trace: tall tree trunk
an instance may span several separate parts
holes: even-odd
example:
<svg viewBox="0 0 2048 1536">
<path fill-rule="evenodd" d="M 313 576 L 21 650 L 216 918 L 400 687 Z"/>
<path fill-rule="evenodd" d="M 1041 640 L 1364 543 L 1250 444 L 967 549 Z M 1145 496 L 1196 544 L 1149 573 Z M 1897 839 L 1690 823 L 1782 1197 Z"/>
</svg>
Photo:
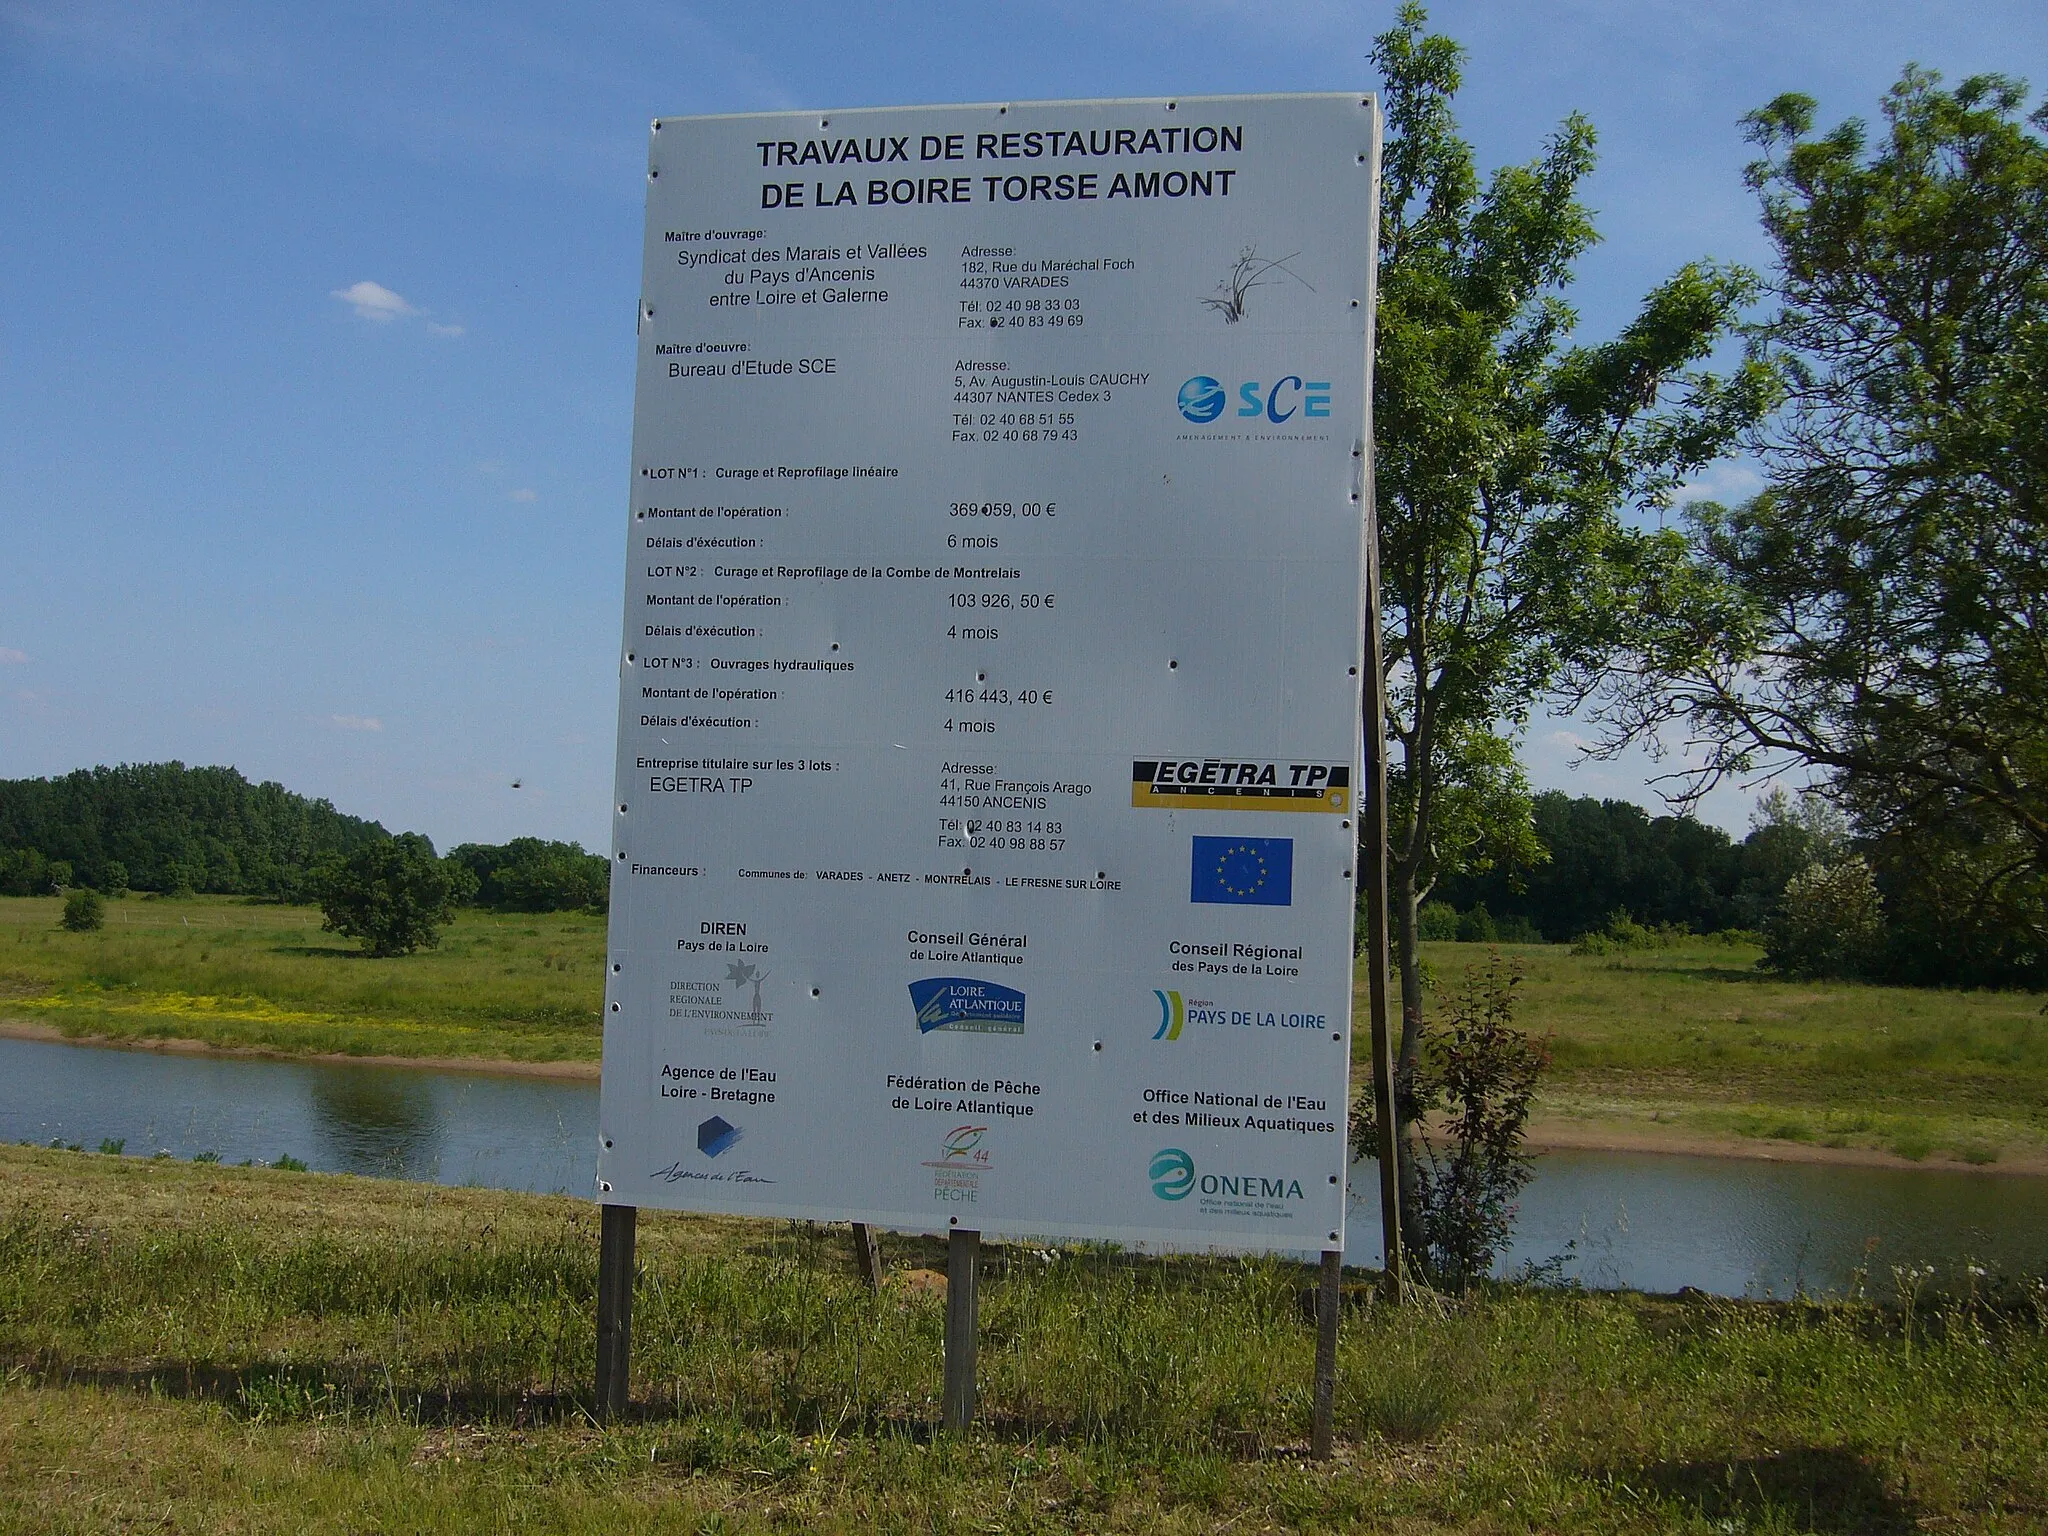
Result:
<svg viewBox="0 0 2048 1536">
<path fill-rule="evenodd" d="M 1395 865 L 1389 903 L 1393 919 L 1395 959 L 1400 981 L 1402 1021 L 1395 1071 L 1396 1132 L 1401 1146 L 1398 1164 L 1402 1232 L 1406 1234 L 1411 1255 L 1425 1244 L 1416 1176 L 1419 1127 L 1416 1123 L 1414 1085 L 1420 1065 L 1425 1026 L 1423 981 L 1419 953 L 1419 906 L 1414 869 L 1403 861 Z"/>
</svg>

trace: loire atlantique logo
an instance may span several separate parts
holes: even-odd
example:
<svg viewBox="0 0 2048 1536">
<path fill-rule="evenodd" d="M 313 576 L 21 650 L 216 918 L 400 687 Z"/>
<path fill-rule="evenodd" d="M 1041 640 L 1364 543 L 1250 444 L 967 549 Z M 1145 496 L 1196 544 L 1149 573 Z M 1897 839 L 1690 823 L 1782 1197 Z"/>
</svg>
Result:
<svg viewBox="0 0 2048 1536">
<path fill-rule="evenodd" d="M 908 983 L 916 1020 L 920 1034 L 941 1030 L 984 1033 L 1023 1034 L 1025 1026 L 1025 993 L 998 984 L 966 978 L 929 978 Z"/>
<path fill-rule="evenodd" d="M 1194 903 L 1291 906 L 1293 839 L 1277 838 L 1195 836 L 1192 840 L 1190 899 Z"/>
</svg>

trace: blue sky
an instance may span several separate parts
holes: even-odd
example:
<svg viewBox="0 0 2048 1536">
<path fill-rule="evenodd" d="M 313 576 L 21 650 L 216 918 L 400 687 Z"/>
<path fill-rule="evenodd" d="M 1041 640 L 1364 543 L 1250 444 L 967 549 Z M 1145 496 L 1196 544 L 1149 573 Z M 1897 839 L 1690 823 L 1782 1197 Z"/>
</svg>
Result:
<svg viewBox="0 0 2048 1536">
<path fill-rule="evenodd" d="M 541 834 L 603 846 L 609 798 L 646 121 L 655 115 L 972 100 L 1371 88 L 1364 52 L 1393 3 L 838 5 L 257 4 L 207 0 L 0 0 L 0 778 L 129 759 L 227 763 L 441 843 Z M 1867 114 L 1908 59 L 1951 77 L 1993 69 L 2048 84 L 2048 7 L 2031 3 L 1440 3 L 1431 19 L 1472 49 L 1461 115 L 1485 165 L 1529 157 L 1566 111 L 1585 111 L 1601 132 L 1602 164 L 1589 189 L 1606 240 L 1583 264 L 1575 295 L 1589 340 L 1609 334 L 1643 290 L 1691 257 L 1762 260 L 1736 119 L 1785 89 L 1818 96 L 1825 121 Z M 1642 761 L 1571 768 L 1570 722 L 1540 721 L 1526 753 L 1538 784 L 1650 800 Z M 1750 796 L 1731 787 L 1705 813 L 1739 831 Z M 1709 478 L 1739 493 L 1742 470 Z"/>
</svg>

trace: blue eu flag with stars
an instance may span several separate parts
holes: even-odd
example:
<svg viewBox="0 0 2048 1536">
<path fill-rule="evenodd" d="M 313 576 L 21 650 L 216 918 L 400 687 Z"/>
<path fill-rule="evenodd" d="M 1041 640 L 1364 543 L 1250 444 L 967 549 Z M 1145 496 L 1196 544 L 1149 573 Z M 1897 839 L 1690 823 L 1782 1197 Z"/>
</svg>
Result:
<svg viewBox="0 0 2048 1536">
<path fill-rule="evenodd" d="M 1193 842 L 1190 897 L 1196 903 L 1291 906 L 1293 839 L 1281 838 L 1195 836 Z"/>
</svg>

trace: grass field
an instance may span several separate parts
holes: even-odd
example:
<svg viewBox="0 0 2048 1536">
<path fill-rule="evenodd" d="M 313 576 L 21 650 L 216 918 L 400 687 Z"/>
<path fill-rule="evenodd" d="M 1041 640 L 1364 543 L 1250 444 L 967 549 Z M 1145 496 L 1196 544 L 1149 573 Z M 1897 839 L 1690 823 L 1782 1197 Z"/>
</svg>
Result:
<svg viewBox="0 0 2048 1536">
<path fill-rule="evenodd" d="M 2048 1157 L 2048 1024 L 2040 996 L 1785 982 L 1758 972 L 1753 948 L 1705 941 L 1608 957 L 1574 955 L 1563 946 L 1501 946 L 1502 957 L 1523 971 L 1521 1025 L 1550 1039 L 1554 1060 L 1540 1103 L 1547 1122 L 1628 1132 L 1862 1148 L 1980 1163 Z M 0 1016 L 40 1020 L 74 1035 L 135 1039 L 190 1038 L 220 1047 L 525 1061 L 594 1061 L 599 1052 L 605 933 L 603 920 L 576 914 L 508 917 L 465 912 L 434 950 L 395 960 L 370 960 L 319 927 L 316 911 L 222 899 L 111 902 L 105 930 L 74 936 L 58 929 L 55 899 L 0 898 Z M 1427 967 L 1444 984 L 1488 958 L 1486 945 L 1428 944 Z"/>
<path fill-rule="evenodd" d="M 1308 1272 L 1272 1261 L 1138 1260 L 1100 1252 L 988 1251 L 982 1299 L 981 1424 L 964 1442 L 933 1437 L 943 1308 L 937 1248 L 892 1243 L 893 1278 L 879 1297 L 854 1282 L 843 1230 L 643 1214 L 632 1423 L 602 1431 L 586 1415 L 597 1241 L 594 1209 L 567 1199 L 0 1147 L 0 1531 L 1223 1531 L 1389 1529 L 1404 1532 L 2020 1532 L 2048 1520 L 2048 1293 L 2020 1284 L 1944 1300 L 1924 1275 L 1877 1278 L 1874 1300 L 1831 1307 L 1513 1290 L 1395 1309 L 1361 1299 L 1344 1321 L 1335 1462 L 1304 1461 L 1314 1333 L 1299 1303 Z"/>
<path fill-rule="evenodd" d="M 1603 957 L 1574 955 L 1562 945 L 1501 946 L 1502 958 L 1524 972 L 1521 1026 L 1550 1037 L 1554 1063 L 1541 1091 L 1544 1114 L 1651 1131 L 1685 1131 L 1836 1147 L 1870 1147 L 1918 1160 L 1933 1155 L 1982 1165 L 2016 1153 L 2038 1158 L 2048 1146 L 2048 1022 L 2040 995 L 2005 992 L 1960 992 L 1782 980 L 1756 970 L 1756 949 L 1699 940 L 1667 949 Z M 1424 947 L 1438 983 L 1452 982 L 1489 957 L 1486 945 L 1434 944 Z"/>
<path fill-rule="evenodd" d="M 605 921 L 576 913 L 502 917 L 480 912 L 462 913 L 436 949 L 395 960 L 368 960 L 349 941 L 322 931 L 317 910 L 218 899 L 110 901 L 106 928 L 85 935 L 58 929 L 58 900 L 0 898 L 0 1014 L 45 1021 L 71 1034 L 131 1039 L 189 1038 L 218 1046 L 354 1054 L 479 1057 L 524 1061 L 595 1060 L 599 1053 Z"/>
</svg>

